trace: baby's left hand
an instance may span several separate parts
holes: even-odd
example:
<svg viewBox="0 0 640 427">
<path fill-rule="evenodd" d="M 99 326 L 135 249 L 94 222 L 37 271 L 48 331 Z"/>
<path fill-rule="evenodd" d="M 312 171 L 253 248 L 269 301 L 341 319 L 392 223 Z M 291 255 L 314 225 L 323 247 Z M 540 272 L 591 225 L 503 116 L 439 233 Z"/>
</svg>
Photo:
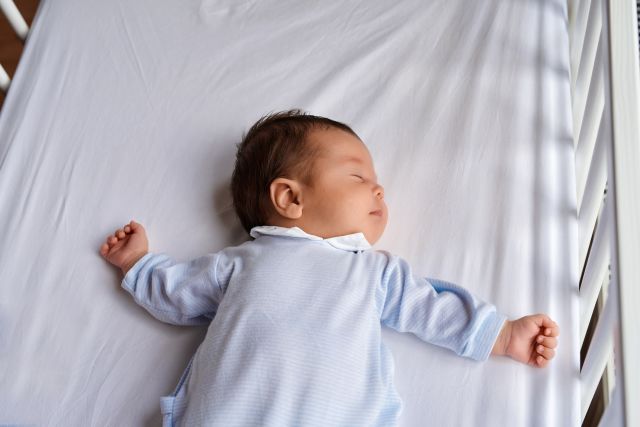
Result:
<svg viewBox="0 0 640 427">
<path fill-rule="evenodd" d="M 493 347 L 492 354 L 497 355 L 505 355 L 523 363 L 529 364 L 534 367 L 545 367 L 555 355 L 555 349 L 557 346 L 557 337 L 559 334 L 559 328 L 557 324 L 547 316 L 543 314 L 538 314 L 523 317 L 514 321 L 506 321 Z"/>
</svg>

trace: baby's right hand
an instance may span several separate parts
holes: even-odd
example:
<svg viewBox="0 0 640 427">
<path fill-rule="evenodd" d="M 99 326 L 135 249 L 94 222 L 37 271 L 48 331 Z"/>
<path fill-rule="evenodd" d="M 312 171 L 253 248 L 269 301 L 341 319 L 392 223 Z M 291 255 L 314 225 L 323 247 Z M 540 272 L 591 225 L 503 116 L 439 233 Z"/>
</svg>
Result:
<svg viewBox="0 0 640 427">
<path fill-rule="evenodd" d="M 132 220 L 131 222 L 120 229 L 116 230 L 114 234 L 107 237 L 106 242 L 101 246 L 100 251 L 101 255 L 111 263 L 121 269 L 124 275 L 141 258 L 148 252 L 148 241 L 145 230 L 142 225 Z"/>
</svg>

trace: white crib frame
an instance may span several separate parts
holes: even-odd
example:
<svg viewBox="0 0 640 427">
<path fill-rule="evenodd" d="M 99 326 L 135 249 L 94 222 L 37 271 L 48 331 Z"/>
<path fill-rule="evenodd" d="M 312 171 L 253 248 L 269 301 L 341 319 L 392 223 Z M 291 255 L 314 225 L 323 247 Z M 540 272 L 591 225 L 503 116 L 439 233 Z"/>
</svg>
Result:
<svg viewBox="0 0 640 427">
<path fill-rule="evenodd" d="M 636 4 L 635 0 L 567 0 L 570 45 L 572 102 L 576 164 L 576 192 L 578 204 L 579 267 L 582 274 L 580 292 L 580 341 L 582 347 L 589 323 L 597 321 L 594 332 L 589 335 L 590 342 L 581 372 L 581 417 L 583 422 L 601 379 L 606 386 L 603 402 L 606 408 L 599 424 L 605 426 L 640 426 L 640 369 L 632 360 L 640 360 L 640 334 L 633 329 L 640 323 L 640 272 L 640 83 Z M 29 28 L 12 0 L 0 0 L 0 7 L 20 38 L 26 40 Z M 0 64 L 0 89 L 7 90 L 11 81 Z"/>
<path fill-rule="evenodd" d="M 640 372 L 636 362 L 640 353 L 640 337 L 634 329 L 639 323 L 640 317 L 636 311 L 640 304 L 640 175 L 640 86 L 636 2 L 632 0 L 568 0 L 573 114 L 579 237 L 579 261 L 582 274 L 580 292 L 580 335 L 582 344 L 593 313 L 597 320 L 581 371 L 581 417 L 583 421 L 601 379 L 605 385 L 604 402 L 605 410 L 599 424 L 604 426 L 619 425 L 640 426 Z"/>
</svg>

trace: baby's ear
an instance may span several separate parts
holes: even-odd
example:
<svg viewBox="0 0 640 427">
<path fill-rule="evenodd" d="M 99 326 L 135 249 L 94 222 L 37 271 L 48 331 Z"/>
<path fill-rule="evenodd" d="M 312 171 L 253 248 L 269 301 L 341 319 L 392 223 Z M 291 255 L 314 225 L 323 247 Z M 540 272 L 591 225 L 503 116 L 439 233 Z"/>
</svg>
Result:
<svg viewBox="0 0 640 427">
<path fill-rule="evenodd" d="M 270 197 L 273 206 L 277 213 L 282 216 L 289 219 L 299 219 L 302 215 L 302 200 L 301 187 L 297 181 L 282 177 L 280 178 L 276 178 L 270 185 Z"/>
</svg>

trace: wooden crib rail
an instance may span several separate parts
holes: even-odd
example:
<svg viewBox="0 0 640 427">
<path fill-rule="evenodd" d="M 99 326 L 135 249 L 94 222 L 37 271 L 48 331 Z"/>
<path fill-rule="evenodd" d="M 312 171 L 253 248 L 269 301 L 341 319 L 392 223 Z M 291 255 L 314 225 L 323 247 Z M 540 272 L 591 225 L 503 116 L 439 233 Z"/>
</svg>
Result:
<svg viewBox="0 0 640 427">
<path fill-rule="evenodd" d="M 638 51 L 636 0 L 569 0 L 569 19 L 571 72 L 578 212 L 580 287 L 580 336 L 582 345 L 581 390 L 581 415 L 583 426 L 640 426 L 640 371 L 637 366 L 640 350 L 640 335 L 636 332 L 640 321 L 637 308 L 640 304 L 640 80 Z"/>
</svg>

